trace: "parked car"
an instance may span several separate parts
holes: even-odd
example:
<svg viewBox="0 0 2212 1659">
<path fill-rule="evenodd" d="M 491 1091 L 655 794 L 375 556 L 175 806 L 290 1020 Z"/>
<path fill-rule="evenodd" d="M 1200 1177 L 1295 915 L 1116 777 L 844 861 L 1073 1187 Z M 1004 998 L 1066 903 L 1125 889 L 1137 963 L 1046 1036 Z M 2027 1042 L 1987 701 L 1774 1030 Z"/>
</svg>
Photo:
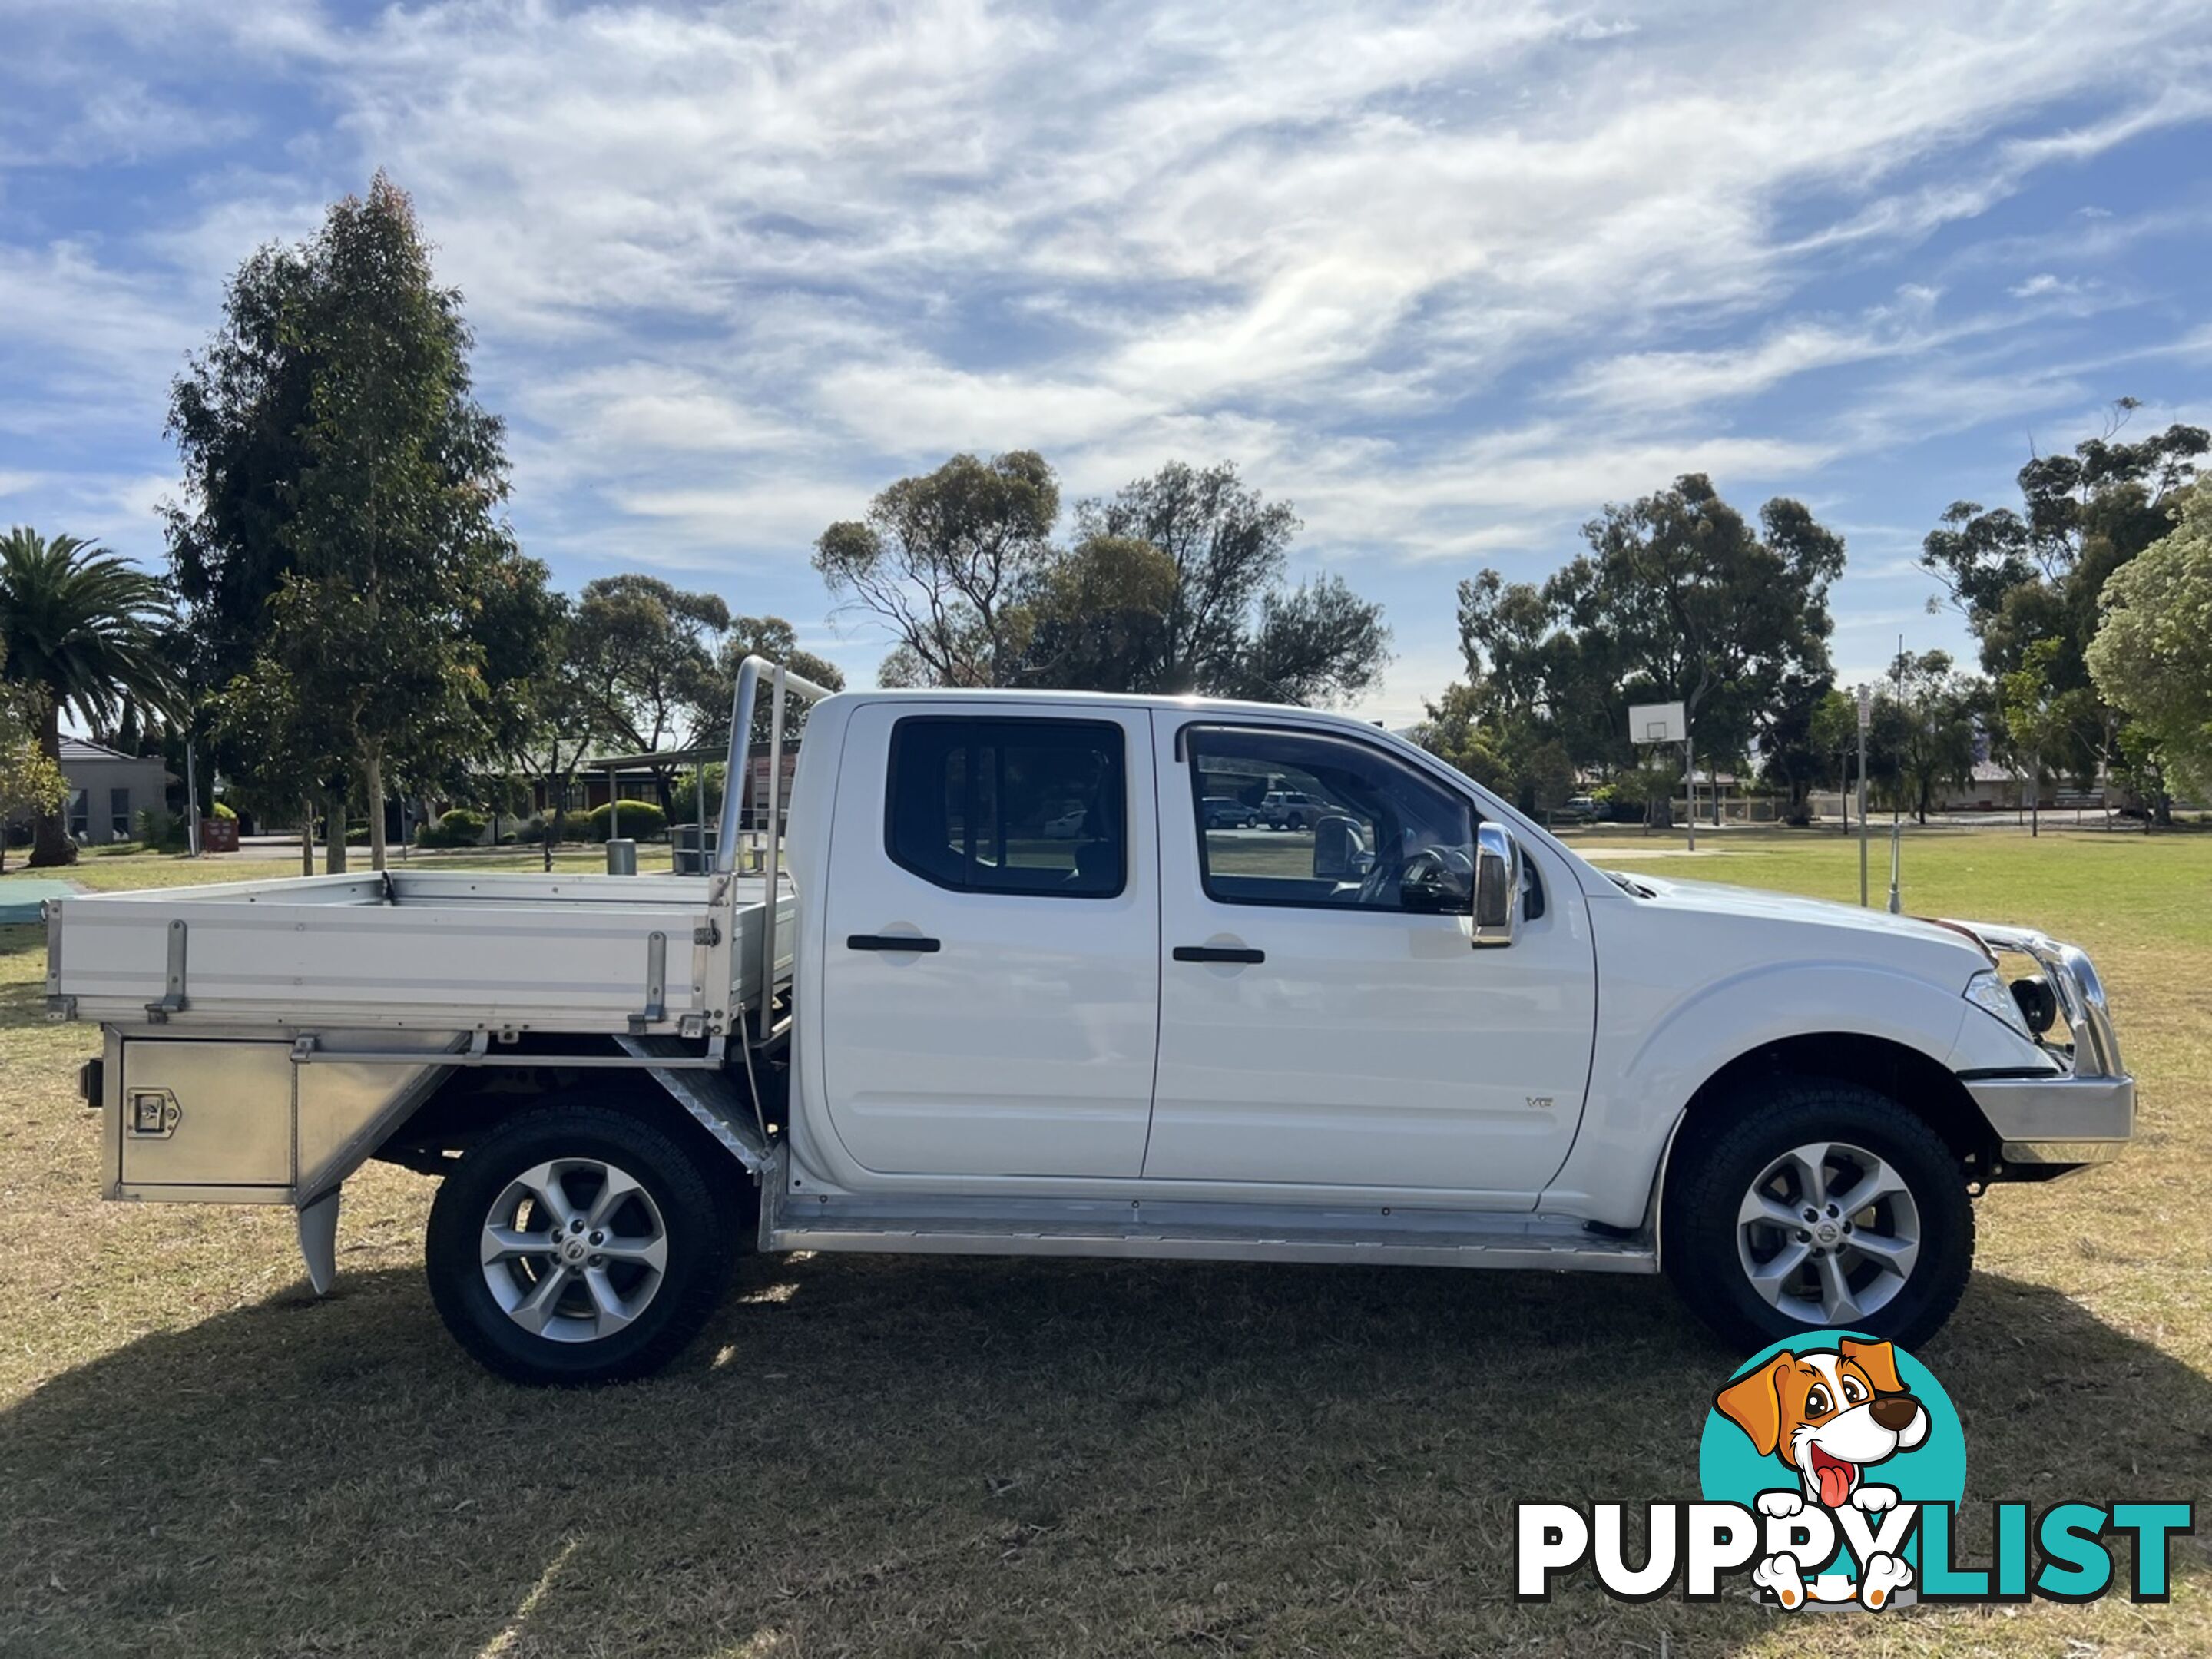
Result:
<svg viewBox="0 0 2212 1659">
<path fill-rule="evenodd" d="M 1255 827 L 1261 821 L 1259 811 L 1248 804 L 1231 797 L 1206 797 L 1202 803 L 1206 827 L 1211 830 L 1224 829 L 1249 829 Z"/>
<path fill-rule="evenodd" d="M 1600 816 L 1600 804 L 1593 795 L 1577 795 L 1568 799 L 1555 812 L 1554 817 L 1570 822 L 1584 823 L 1595 821 Z"/>
<path fill-rule="evenodd" d="M 1264 797 L 1259 811 L 1271 830 L 1309 830 L 1329 809 L 1308 793 L 1280 790 L 1268 792 Z"/>
<path fill-rule="evenodd" d="M 342 1183 L 373 1156 L 439 1178 L 425 1241 L 430 1297 L 459 1342 L 493 1370 L 534 1382 L 635 1377 L 665 1364 L 708 1322 L 741 1249 L 1346 1262 L 1666 1273 L 1737 1352 L 1818 1328 L 1917 1343 L 1948 1316 L 1969 1279 L 1976 1194 L 2109 1160 L 2132 1134 L 2135 1098 L 2096 971 L 2083 951 L 2024 927 L 1936 921 L 1595 866 L 1498 797 L 1411 744 L 1352 718 L 1289 708 L 1064 693 L 821 690 L 751 659 L 741 666 L 731 731 L 750 734 L 763 681 L 813 697 L 783 838 L 769 829 L 764 876 L 733 873 L 735 791 L 708 878 L 404 870 L 51 901 L 47 1012 L 105 1028 L 84 1085 L 100 1115 L 108 1197 L 294 1206 L 312 1285 L 332 1281 Z M 1332 834 L 1316 836 L 1311 872 L 1208 836 L 1193 781 L 1232 764 L 1327 780 Z M 1094 803 L 1083 841 L 1013 857 L 989 825 L 1034 821 L 1080 781 Z M 783 822 L 773 774 L 763 821 Z M 2000 957 L 2033 970 L 2008 988 Z"/>
</svg>

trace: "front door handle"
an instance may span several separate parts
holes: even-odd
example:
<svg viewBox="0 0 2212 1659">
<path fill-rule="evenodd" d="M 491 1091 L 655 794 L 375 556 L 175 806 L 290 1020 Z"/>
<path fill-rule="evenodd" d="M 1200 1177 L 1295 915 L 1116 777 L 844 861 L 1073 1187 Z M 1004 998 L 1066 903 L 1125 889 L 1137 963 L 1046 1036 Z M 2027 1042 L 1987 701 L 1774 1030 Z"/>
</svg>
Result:
<svg viewBox="0 0 2212 1659">
<path fill-rule="evenodd" d="M 1254 948 L 1201 945 L 1175 946 L 1171 955 L 1176 962 L 1220 963 L 1254 964 L 1265 963 L 1264 951 Z"/>
<path fill-rule="evenodd" d="M 855 951 L 893 952 L 936 953 L 941 950 L 941 941 L 936 938 L 906 934 L 855 934 L 848 937 L 848 949 Z"/>
</svg>

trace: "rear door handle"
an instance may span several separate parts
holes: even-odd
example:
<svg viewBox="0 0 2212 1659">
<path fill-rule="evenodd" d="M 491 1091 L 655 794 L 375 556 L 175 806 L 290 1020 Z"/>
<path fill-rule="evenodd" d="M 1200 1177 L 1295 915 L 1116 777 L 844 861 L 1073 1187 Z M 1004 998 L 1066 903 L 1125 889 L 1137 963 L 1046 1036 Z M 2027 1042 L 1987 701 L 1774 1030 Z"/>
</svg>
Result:
<svg viewBox="0 0 2212 1659">
<path fill-rule="evenodd" d="M 848 949 L 856 951 L 894 952 L 935 953 L 941 950 L 941 941 L 935 938 L 916 935 L 896 934 L 856 934 L 848 937 Z"/>
<path fill-rule="evenodd" d="M 1265 963 L 1265 951 L 1255 948 L 1185 945 L 1173 948 L 1172 957 L 1176 962 L 1221 963 L 1254 964 Z"/>
</svg>

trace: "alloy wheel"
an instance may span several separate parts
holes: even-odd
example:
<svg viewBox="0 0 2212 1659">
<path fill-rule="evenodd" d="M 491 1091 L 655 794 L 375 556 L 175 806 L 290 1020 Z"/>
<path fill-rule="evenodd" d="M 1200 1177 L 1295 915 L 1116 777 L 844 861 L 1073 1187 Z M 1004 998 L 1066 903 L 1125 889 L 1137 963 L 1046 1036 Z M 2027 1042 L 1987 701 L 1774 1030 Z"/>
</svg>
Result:
<svg viewBox="0 0 2212 1659">
<path fill-rule="evenodd" d="M 666 1272 L 669 1240 L 659 1208 L 639 1181 L 614 1164 L 594 1158 L 563 1158 L 540 1164 L 514 1177 L 496 1197 L 483 1223 L 480 1253 L 484 1280 L 494 1299 L 517 1326 L 545 1340 L 579 1344 L 608 1338 L 635 1321 L 659 1291 Z"/>
<path fill-rule="evenodd" d="M 1920 1210 L 1906 1182 L 1886 1160 L 1860 1146 L 1842 1141 L 1813 1141 L 1792 1148 L 1770 1162 L 1742 1195 L 1736 1222 L 1737 1257 L 1751 1285 L 1767 1303 L 1803 1324 L 1833 1327 L 1856 1325 L 1884 1307 L 1905 1288 L 1917 1262 L 1922 1238 Z"/>
</svg>

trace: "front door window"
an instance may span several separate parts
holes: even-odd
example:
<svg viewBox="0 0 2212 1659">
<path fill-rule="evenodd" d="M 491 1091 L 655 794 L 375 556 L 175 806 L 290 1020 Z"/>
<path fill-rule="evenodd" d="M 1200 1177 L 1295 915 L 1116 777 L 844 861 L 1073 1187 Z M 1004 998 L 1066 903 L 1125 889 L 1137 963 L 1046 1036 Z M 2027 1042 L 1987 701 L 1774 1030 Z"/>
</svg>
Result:
<svg viewBox="0 0 2212 1659">
<path fill-rule="evenodd" d="M 1191 786 L 1196 797 L 1200 874 L 1206 896 L 1219 903 L 1436 912 L 1456 908 L 1457 896 L 1471 892 L 1474 817 L 1470 802 L 1368 744 L 1326 735 L 1243 726 L 1188 727 Z M 1242 781 L 1263 776 L 1282 781 L 1270 800 L 1297 804 L 1294 819 L 1284 807 L 1283 829 L 1248 830 L 1218 823 L 1204 809 L 1206 799 L 1235 793 Z"/>
</svg>

